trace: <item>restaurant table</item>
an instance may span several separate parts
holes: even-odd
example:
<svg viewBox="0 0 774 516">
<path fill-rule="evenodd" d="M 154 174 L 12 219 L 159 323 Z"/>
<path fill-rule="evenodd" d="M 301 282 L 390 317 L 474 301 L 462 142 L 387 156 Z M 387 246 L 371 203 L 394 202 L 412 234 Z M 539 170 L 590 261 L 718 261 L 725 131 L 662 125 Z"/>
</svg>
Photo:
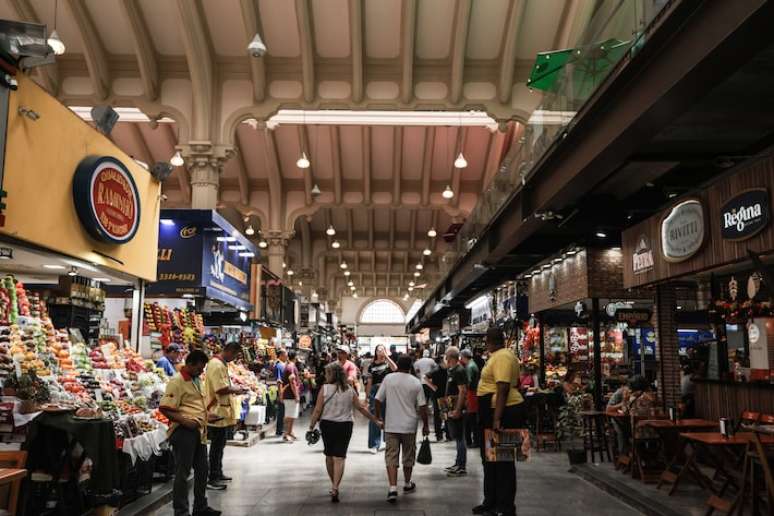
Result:
<svg viewBox="0 0 774 516">
<path fill-rule="evenodd" d="M 717 432 L 684 432 L 679 434 L 682 452 L 677 454 L 660 478 L 657 488 L 666 482 L 673 482 L 668 495 L 674 494 L 681 480 L 690 474 L 697 482 L 700 487 L 714 494 L 722 495 L 726 488 L 734 483 L 733 476 L 727 469 L 723 459 L 718 452 L 724 448 L 737 448 L 749 445 L 755 433 L 743 432 L 727 437 Z M 716 489 L 712 480 L 701 471 L 697 461 L 699 456 L 708 461 L 716 470 L 715 478 L 723 477 L 725 481 L 720 489 Z M 761 441 L 765 444 L 774 444 L 774 436 L 761 436 Z M 685 462 L 681 465 L 676 463 L 684 456 Z M 672 470 L 675 465 L 678 469 L 676 474 Z"/>
<path fill-rule="evenodd" d="M 27 469 L 4 468 L 0 468 L 0 486 L 11 484 L 9 494 L 7 511 L 13 516 L 16 516 L 21 481 L 27 474 Z"/>
</svg>

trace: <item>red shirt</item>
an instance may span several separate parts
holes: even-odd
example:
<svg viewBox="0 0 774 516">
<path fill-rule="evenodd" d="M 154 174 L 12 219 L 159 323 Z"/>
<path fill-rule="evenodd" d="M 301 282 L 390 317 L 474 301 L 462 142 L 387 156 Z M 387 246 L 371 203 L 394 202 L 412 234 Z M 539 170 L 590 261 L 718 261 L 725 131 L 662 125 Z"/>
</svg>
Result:
<svg viewBox="0 0 774 516">
<path fill-rule="evenodd" d="M 354 363 L 349 360 L 346 360 L 342 367 L 348 379 L 353 381 L 357 379 L 357 375 L 358 371 L 357 367 Z"/>
<path fill-rule="evenodd" d="M 283 376 L 283 382 L 285 386 L 282 399 L 291 400 L 295 399 L 295 397 L 291 382 L 296 386 L 296 392 L 300 397 L 301 385 L 299 377 L 299 373 L 294 363 L 288 361 L 285 365 Z"/>
</svg>

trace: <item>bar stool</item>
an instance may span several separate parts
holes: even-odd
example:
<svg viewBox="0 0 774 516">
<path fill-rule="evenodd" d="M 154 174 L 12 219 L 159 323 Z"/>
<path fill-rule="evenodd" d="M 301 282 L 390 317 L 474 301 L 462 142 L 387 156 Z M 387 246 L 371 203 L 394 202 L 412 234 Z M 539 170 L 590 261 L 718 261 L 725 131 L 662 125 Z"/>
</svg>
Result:
<svg viewBox="0 0 774 516">
<path fill-rule="evenodd" d="M 584 436 L 584 449 L 591 454 L 591 463 L 595 462 L 596 452 L 599 452 L 599 458 L 600 462 L 604 462 L 604 457 L 606 452 L 608 463 L 612 461 L 607 439 L 607 434 L 605 426 L 605 412 L 593 410 L 591 411 L 581 411 L 580 414 L 583 418 Z"/>
</svg>

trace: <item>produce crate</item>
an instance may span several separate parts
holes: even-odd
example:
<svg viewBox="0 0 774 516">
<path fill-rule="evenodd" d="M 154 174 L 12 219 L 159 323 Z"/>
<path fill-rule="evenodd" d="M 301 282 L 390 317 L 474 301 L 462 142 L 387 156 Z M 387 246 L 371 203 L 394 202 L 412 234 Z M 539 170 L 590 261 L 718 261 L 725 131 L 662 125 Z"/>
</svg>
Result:
<svg viewBox="0 0 774 516">
<path fill-rule="evenodd" d="M 248 432 L 247 439 L 243 440 L 228 440 L 226 444 L 232 446 L 245 447 L 250 447 L 256 445 L 260 441 L 261 437 L 259 433 L 253 432 Z"/>
</svg>

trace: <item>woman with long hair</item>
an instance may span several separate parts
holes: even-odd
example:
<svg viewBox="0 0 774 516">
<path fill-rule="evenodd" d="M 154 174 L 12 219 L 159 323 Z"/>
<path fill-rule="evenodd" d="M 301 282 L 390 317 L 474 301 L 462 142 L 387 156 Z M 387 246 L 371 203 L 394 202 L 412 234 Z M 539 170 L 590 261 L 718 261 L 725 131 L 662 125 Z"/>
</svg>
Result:
<svg viewBox="0 0 774 516">
<path fill-rule="evenodd" d="M 384 379 L 388 374 L 397 370 L 397 365 L 389 356 L 384 345 L 378 344 L 375 349 L 374 357 L 368 367 L 367 374 L 366 392 L 368 396 L 369 410 L 374 413 L 375 407 L 375 395 Z M 369 424 L 368 447 L 374 455 L 383 448 L 382 432 L 378 425 L 372 422 Z M 384 414 L 376 414 L 383 419 Z"/>
<path fill-rule="evenodd" d="M 326 382 L 319 394 L 310 422 L 309 431 L 313 430 L 319 419 L 326 460 L 326 467 L 332 486 L 330 491 L 331 501 L 335 503 L 339 503 L 339 487 L 343 476 L 347 451 L 353 430 L 353 413 L 355 409 L 359 411 L 373 423 L 380 426 L 381 422 L 361 404 L 357 393 L 350 385 L 346 374 L 340 363 L 334 362 L 325 367 Z"/>
</svg>

